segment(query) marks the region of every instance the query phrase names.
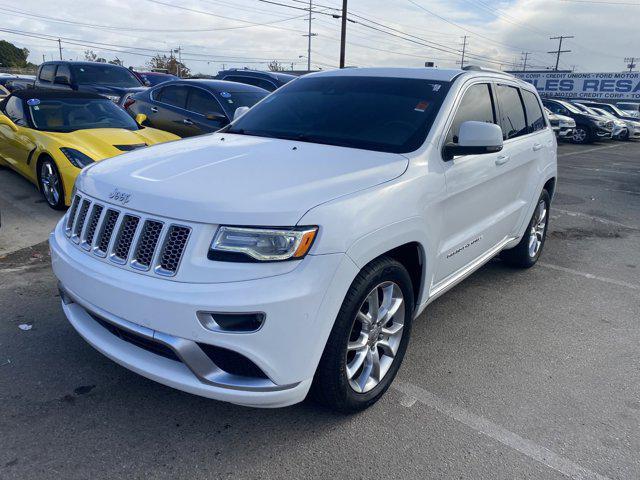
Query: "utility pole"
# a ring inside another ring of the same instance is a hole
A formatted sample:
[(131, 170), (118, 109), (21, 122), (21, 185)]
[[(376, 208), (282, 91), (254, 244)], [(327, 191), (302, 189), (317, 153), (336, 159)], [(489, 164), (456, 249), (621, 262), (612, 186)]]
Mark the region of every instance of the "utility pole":
[(561, 52), (562, 53), (568, 53), (572, 51), (570, 50), (562, 50), (562, 44), (564, 39), (571, 39), (575, 37), (573, 36), (564, 36), (560, 35), (562, 36), (550, 37), (551, 40), (559, 40), (559, 46), (557, 51), (551, 51), (546, 53), (552, 54), (556, 54), (557, 55), (556, 60), (555, 69), (557, 72), (559, 65), (559, 61)]
[(347, 17), (347, 0), (343, 0), (342, 7), (341, 30), (341, 35), (340, 58), (340, 68), (345, 68), (345, 57), (346, 39)]
[(312, 36), (317, 36), (317, 34), (311, 32), (312, 24), (312, 1), (314, 0), (309, 0), (309, 4), (308, 27), (308, 34), (303, 36), (308, 36), (308, 41), (307, 64), (307, 71), (311, 71), (311, 40)]
[(178, 75), (176, 76), (180, 77), (181, 56), (181, 46), (179, 46), (177, 50), (178, 52), (178, 62), (177, 67)]
[(528, 57), (531, 53), (532, 52), (522, 52), (523, 60), (523, 67), (522, 71), (525, 72), (526, 72), (527, 63)]
[(43, 63), (47, 61), (46, 60), (45, 54), (42, 55), (43, 61)]
[(639, 59), (635, 57), (627, 57), (623, 60), (627, 63), (627, 67), (629, 68), (629, 72), (632, 72), (633, 70), (636, 66), (635, 61)]
[(60, 60), (62, 60), (63, 59), (62, 54), (61, 40), (60, 39), (56, 40), (58, 41), (59, 47), (59, 52)]
[(465, 55), (466, 51), (467, 41), (467, 36), (466, 34), (463, 38), (462, 51), (461, 60), (460, 62), (461, 68), (464, 68)]

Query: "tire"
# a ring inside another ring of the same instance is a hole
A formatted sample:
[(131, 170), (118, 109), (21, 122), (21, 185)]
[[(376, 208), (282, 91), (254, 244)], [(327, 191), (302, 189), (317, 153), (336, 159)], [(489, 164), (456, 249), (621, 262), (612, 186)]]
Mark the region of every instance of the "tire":
[(549, 222), (550, 197), (547, 191), (543, 190), (537, 202), (532, 217), (522, 238), (516, 246), (508, 250), (504, 250), (500, 255), (504, 262), (512, 266), (518, 268), (530, 268), (537, 262), (542, 252), (546, 238)]
[(44, 199), (49, 206), (56, 210), (63, 210), (66, 208), (64, 190), (60, 174), (54, 161), (50, 158), (46, 158), (38, 163), (37, 178), (40, 191)]
[(620, 136), (620, 138), (619, 139), (623, 141), (629, 141), (630, 139), (630, 134), (629, 130), (626, 130), (624, 134)]
[(576, 126), (573, 133), (572, 138), (572, 142), (578, 144), (585, 144), (593, 142), (593, 137), (591, 131), (586, 127), (580, 126)]
[[(380, 257), (364, 267), (350, 286), (337, 317), (315, 374), (309, 397), (332, 410), (344, 413), (354, 413), (365, 409), (373, 404), (386, 392), (400, 368), (409, 341), (414, 309), (414, 297), (412, 284), (409, 274), (403, 265), (388, 257)], [(390, 315), (383, 315), (382, 321), (376, 322), (377, 315), (371, 303), (380, 305), (380, 311), (395, 311)], [(374, 359), (378, 358), (377, 367)], [(403, 302), (398, 304), (399, 297)]]

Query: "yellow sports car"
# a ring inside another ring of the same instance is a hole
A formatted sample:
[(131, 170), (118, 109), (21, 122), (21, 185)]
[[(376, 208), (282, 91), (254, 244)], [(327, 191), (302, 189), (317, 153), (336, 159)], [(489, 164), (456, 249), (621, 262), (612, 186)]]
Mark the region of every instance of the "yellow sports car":
[(37, 185), (47, 203), (54, 209), (63, 209), (69, 205), (74, 182), (81, 169), (95, 162), (146, 146), (179, 139), (177, 135), (139, 125), (147, 118), (141, 114), (134, 120), (122, 109), (106, 98), (96, 94), (71, 91), (57, 91), (27, 89), (15, 92), (0, 102), (0, 165), (7, 165)]

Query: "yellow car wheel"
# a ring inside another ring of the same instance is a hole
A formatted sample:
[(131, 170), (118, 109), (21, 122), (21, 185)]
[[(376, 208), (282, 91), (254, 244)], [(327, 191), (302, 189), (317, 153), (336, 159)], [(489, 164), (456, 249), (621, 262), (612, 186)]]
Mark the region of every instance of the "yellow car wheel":
[(64, 190), (61, 177), (58, 169), (55, 163), (51, 158), (46, 157), (38, 163), (38, 183), (42, 194), (45, 200), (50, 207), (56, 210), (63, 210), (66, 208), (65, 203)]

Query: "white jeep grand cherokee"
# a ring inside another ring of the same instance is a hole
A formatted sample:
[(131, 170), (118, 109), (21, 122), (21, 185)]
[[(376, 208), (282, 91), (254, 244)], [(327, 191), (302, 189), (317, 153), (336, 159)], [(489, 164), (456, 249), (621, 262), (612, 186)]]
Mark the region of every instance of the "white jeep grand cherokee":
[(342, 69), (307, 75), (284, 86), (218, 133), (146, 148), (89, 166), (78, 178), (71, 208), (50, 237), (53, 269), (59, 280), (64, 313), (81, 336), (103, 354), (145, 377), (191, 393), (248, 406), (279, 407), (302, 401), (308, 394), (339, 411), (363, 410), (381, 397), (394, 378), (404, 357), (413, 321), (430, 302), (496, 255), (515, 267), (530, 267), (538, 260), (544, 244), (556, 176), (556, 141), (533, 86), (505, 74), (483, 70), (397, 69)]

